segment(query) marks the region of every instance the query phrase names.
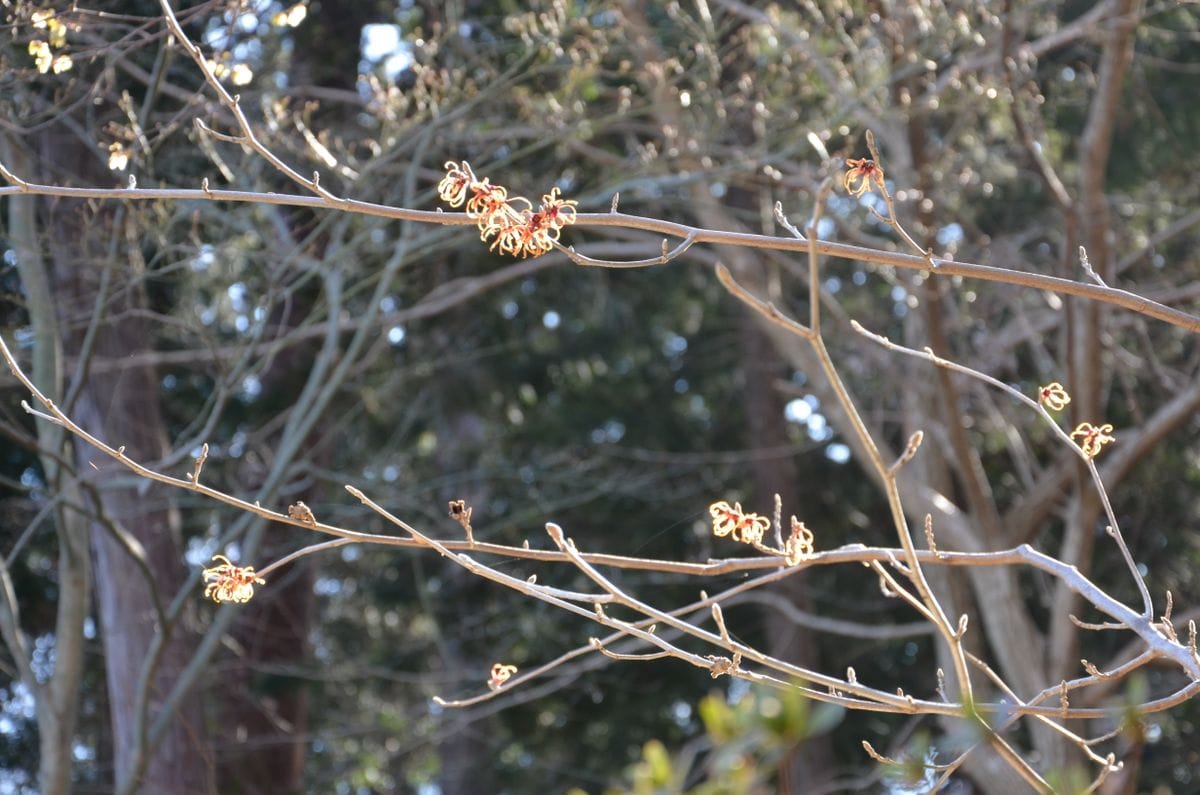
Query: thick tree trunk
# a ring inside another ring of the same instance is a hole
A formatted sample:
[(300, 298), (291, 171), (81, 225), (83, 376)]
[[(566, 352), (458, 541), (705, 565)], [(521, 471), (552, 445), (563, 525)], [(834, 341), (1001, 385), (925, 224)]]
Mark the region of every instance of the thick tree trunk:
[[(87, 527), (82, 516), (64, 506), (82, 504), (77, 474), (60, 464), (66, 435), (60, 426), (38, 419), (37, 428), (43, 474), (49, 491), (63, 498), (53, 512), (58, 541), (58, 594), (54, 629), (56, 662), (50, 680), (40, 685), (24, 669), (25, 684), (35, 695), (39, 738), (38, 783), (43, 795), (65, 795), (69, 792), (83, 668), (83, 627), (90, 610), (92, 576)], [(54, 401), (61, 402), (63, 391), (63, 354), (50, 276), (37, 236), (36, 199), (31, 196), (16, 196), (8, 198), (8, 228), (0, 233), (17, 251), (19, 272), (34, 338), (31, 374), (35, 383)], [(4, 162), (26, 174), (30, 167), (21, 150), (2, 137), (0, 147)], [(10, 649), (16, 655), (21, 649)]]
[[(141, 791), (153, 793), (207, 793), (212, 791), (205, 726), (195, 701), (184, 703), (157, 748), (147, 749), (138, 735), (139, 689), (146, 687), (147, 718), (152, 718), (189, 657), (191, 642), (186, 629), (177, 622), (170, 642), (164, 645), (144, 686), (142, 677), (160, 630), (154, 602), (167, 603), (184, 579), (178, 523), (167, 493), (147, 484), (117, 485), (128, 477), (128, 470), (80, 441), (76, 444), (77, 470), (95, 486), (90, 536), (95, 576), (96, 608), (102, 633), (112, 730), (115, 777), (118, 791), (140, 776)], [(68, 361), (81, 356), (93, 306), (102, 301), (103, 311), (92, 342), (91, 355), (116, 361), (148, 350), (149, 335), (144, 318), (137, 313), (145, 303), (137, 278), (119, 279), (124, 289), (104, 296), (102, 271), (125, 267), (111, 242), (118, 233), (112, 208), (97, 210), (83, 203), (60, 201), (50, 204), (50, 257), (60, 326)], [(167, 451), (157, 375), (151, 367), (136, 365), (87, 375), (70, 410), (80, 427), (115, 446), (123, 445), (131, 458), (154, 461)], [(51, 163), (93, 185), (95, 157), (73, 135), (46, 135), (41, 162)], [(138, 548), (152, 577), (150, 582), (131, 558), (131, 547)]]

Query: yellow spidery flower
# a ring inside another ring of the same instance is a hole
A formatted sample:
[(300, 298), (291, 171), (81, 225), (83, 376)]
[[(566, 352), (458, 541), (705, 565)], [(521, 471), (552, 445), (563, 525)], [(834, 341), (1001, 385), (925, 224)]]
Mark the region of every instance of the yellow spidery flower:
[(731, 508), (726, 500), (710, 504), (709, 512), (713, 519), (713, 533), (719, 537), (730, 535), (733, 541), (754, 545), (761, 543), (764, 533), (771, 528), (770, 519), (755, 513), (746, 513), (737, 502)]
[(27, 49), (29, 54), (34, 56), (35, 64), (39, 73), (45, 74), (50, 70), (54, 60), (53, 54), (48, 43), (42, 40), (33, 40), (28, 45)]
[(849, 159), (845, 162), (849, 169), (844, 176), (843, 183), (844, 188), (853, 196), (858, 197), (870, 190), (872, 182), (881, 190), (885, 190), (884, 174), (883, 170), (874, 160), (862, 158), (864, 159)]
[(206, 598), (210, 598), (215, 602), (231, 602), (246, 603), (253, 597), (255, 584), (265, 584), (265, 581), (256, 575), (253, 567), (240, 567), (233, 565), (224, 555), (214, 555), (212, 559), (222, 561), (219, 565), (203, 570), (203, 578), (207, 584), (204, 594)]
[(1071, 438), (1080, 438), (1078, 443), (1085, 456), (1090, 459), (1098, 455), (1104, 445), (1115, 441), (1115, 437), (1111, 435), (1113, 427), (1110, 423), (1099, 426), (1095, 426), (1087, 422), (1081, 422), (1071, 434)]
[(1039, 401), (1048, 409), (1055, 411), (1060, 411), (1067, 406), (1071, 402), (1071, 398), (1063, 386), (1057, 382), (1053, 382), (1039, 388), (1038, 395)]
[(532, 203), (524, 197), (509, 195), (507, 188), (477, 177), (468, 162), (447, 161), (444, 165), (447, 174), (438, 184), (438, 196), (452, 208), (463, 206), (469, 218), (475, 220), (483, 242), (491, 241), (490, 250), (519, 257), (536, 256), (549, 252), (558, 240), (561, 228), (576, 221), (576, 201), (561, 198), (559, 188), (554, 188), (543, 196), (538, 210), (534, 211)]

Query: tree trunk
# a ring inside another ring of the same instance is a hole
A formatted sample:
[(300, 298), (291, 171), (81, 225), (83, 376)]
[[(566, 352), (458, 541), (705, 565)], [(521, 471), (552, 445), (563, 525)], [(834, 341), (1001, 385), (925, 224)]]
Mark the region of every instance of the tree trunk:
[[(38, 783), (43, 795), (65, 795), (69, 792), (83, 668), (83, 627), (90, 610), (92, 575), (86, 522), (78, 513), (64, 506), (83, 504), (75, 471), (60, 464), (66, 435), (61, 426), (39, 419), (36, 424), (42, 469), (48, 491), (63, 498), (53, 512), (58, 541), (58, 593), (55, 622), (55, 667), (49, 680), (40, 686), (25, 669), (25, 684), (35, 696), (39, 738)], [(18, 255), (18, 266), (34, 338), (32, 379), (52, 401), (61, 402), (63, 391), (63, 353), (50, 275), (36, 236), (36, 198), (16, 196), (8, 198), (8, 228), (2, 236), (10, 240)], [(24, 153), (6, 138), (1, 138), (0, 150), (6, 163), (24, 173), (29, 171)], [(10, 650), (15, 655), (23, 652), (18, 647)]]
[[(207, 793), (213, 791), (205, 727), (196, 701), (183, 704), (157, 749), (146, 749), (137, 735), (139, 691), (160, 627), (154, 604), (168, 601), (184, 580), (177, 518), (167, 492), (148, 484), (118, 485), (128, 474), (128, 469), (77, 439), (77, 470), (94, 485), (90, 536), (95, 575), (96, 606), (102, 635), (112, 728), (116, 784), (119, 791), (140, 777), (142, 791), (156, 793)], [(122, 267), (111, 255), (113, 236), (121, 233), (114, 221), (121, 212), (108, 207), (96, 210), (81, 202), (58, 201), (50, 205), (50, 254), (60, 326), (69, 361), (82, 355), (92, 309), (98, 300), (104, 302), (90, 354), (116, 361), (149, 350), (146, 320), (135, 311), (145, 304), (136, 274), (119, 293), (104, 295), (103, 269)], [(131, 459), (152, 461), (167, 453), (166, 435), (160, 409), (158, 377), (152, 367), (133, 363), (123, 368), (89, 374), (78, 387), (77, 400), (69, 409), (80, 427), (115, 446), (124, 446)], [(177, 621), (171, 640), (164, 644), (146, 683), (147, 718), (156, 715), (158, 703), (186, 662), (192, 642)], [(96, 157), (71, 133), (44, 137), (41, 163), (52, 163), (86, 183), (97, 184)], [(139, 548), (152, 577), (149, 581), (132, 558), (130, 547)]]

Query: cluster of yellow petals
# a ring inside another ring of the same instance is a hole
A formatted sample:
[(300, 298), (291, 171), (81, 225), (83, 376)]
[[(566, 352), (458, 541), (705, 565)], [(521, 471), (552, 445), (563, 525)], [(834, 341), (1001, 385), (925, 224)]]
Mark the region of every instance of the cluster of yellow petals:
[(844, 176), (843, 183), (845, 190), (853, 196), (858, 197), (870, 190), (873, 182), (881, 190), (885, 190), (884, 174), (883, 170), (874, 160), (862, 158), (864, 159), (848, 159), (846, 163), (848, 170)]
[(48, 31), (49, 45), (56, 48), (60, 48), (65, 45), (67, 28), (57, 16), (57, 12), (52, 9), (33, 11), (30, 18), (34, 28)]
[(41, 40), (34, 40), (28, 44), (28, 53), (34, 57), (36, 67), (40, 73), (44, 74), (52, 70), (56, 74), (70, 70), (73, 66), (73, 61), (69, 55), (62, 54), (55, 56), (48, 43)]
[(54, 55), (54, 49), (62, 48), (66, 43), (67, 26), (58, 18), (54, 9), (34, 11), (30, 18), (34, 28), (47, 31), (47, 40), (36, 39), (29, 42), (27, 52), (34, 57), (35, 65), (39, 72), (43, 74), (52, 71), (57, 74), (70, 70), (73, 66), (73, 59), (67, 54)]
[(731, 508), (727, 501), (719, 501), (710, 505), (709, 512), (712, 518), (714, 534), (719, 537), (729, 536), (732, 540), (750, 545), (762, 552), (782, 557), (788, 566), (793, 566), (812, 556), (814, 551), (814, 533), (794, 516), (790, 517), (790, 534), (780, 549), (763, 543), (764, 536), (772, 525), (771, 520), (764, 516), (746, 511), (736, 501)]
[[(1080, 422), (1070, 434), (1071, 438), (1077, 442), (1083, 454), (1090, 459), (1095, 458), (1102, 450), (1104, 446), (1115, 441), (1115, 437), (1112, 435), (1113, 427), (1110, 423), (1096, 426), (1088, 422)], [(1054, 411), (1061, 411), (1071, 403), (1071, 396), (1059, 382), (1053, 382), (1038, 388), (1038, 400), (1045, 408)]]
[(203, 570), (203, 578), (207, 584), (204, 594), (206, 598), (210, 598), (215, 602), (229, 602), (246, 603), (253, 597), (255, 584), (265, 584), (264, 580), (257, 576), (253, 567), (237, 567), (222, 555), (214, 555), (213, 560), (222, 561), (219, 565)]
[(493, 691), (498, 689), (514, 675), (518, 670), (517, 666), (497, 663), (492, 667), (487, 685)]
[(761, 545), (764, 534), (772, 525), (768, 518), (755, 513), (746, 513), (736, 501), (732, 508), (725, 500), (711, 504), (709, 510), (713, 520), (713, 533), (719, 537), (729, 536), (735, 541), (756, 546)]
[(1115, 437), (1111, 435), (1114, 427), (1110, 424), (1095, 426), (1087, 422), (1081, 422), (1070, 435), (1073, 439), (1078, 438), (1080, 447), (1085, 456), (1090, 459), (1098, 455), (1104, 445), (1115, 441)]
[(558, 240), (561, 229), (575, 221), (577, 201), (561, 199), (559, 188), (554, 188), (543, 196), (539, 208), (535, 211), (531, 202), (523, 197), (510, 197), (506, 188), (491, 184), (489, 180), (477, 178), (468, 162), (448, 161), (445, 165), (446, 175), (438, 186), (439, 197), (453, 208), (464, 206), (469, 217), (476, 221), (483, 241), (492, 241), (490, 249), (519, 257), (536, 256), (549, 252)]
[(1043, 406), (1052, 411), (1060, 411), (1071, 403), (1071, 398), (1063, 386), (1058, 382), (1053, 382), (1039, 388), (1038, 395), (1039, 400)]
[(116, 171), (120, 171), (125, 170), (128, 166), (131, 153), (122, 142), (112, 142), (108, 148), (108, 155), (107, 164), (110, 169)]

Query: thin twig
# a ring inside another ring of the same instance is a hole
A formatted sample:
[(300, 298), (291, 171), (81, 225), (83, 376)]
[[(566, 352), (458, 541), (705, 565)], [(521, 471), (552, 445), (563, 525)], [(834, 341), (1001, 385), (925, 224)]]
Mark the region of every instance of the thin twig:
[(1082, 460), (1088, 471), (1102, 504), (1108, 523), (1108, 533), (1114, 540), (1132, 576), (1142, 598), (1144, 615), (1148, 618), (1153, 615), (1153, 603), (1144, 579), (1121, 533), (1107, 493), (1092, 456), (1088, 455), (1056, 421), (1052, 415), (1039, 403), (1008, 384), (972, 368), (938, 356), (930, 350), (919, 351), (894, 342), (886, 337), (867, 330), (856, 321), (851, 321), (852, 328), (861, 335), (889, 350), (928, 361), (936, 365), (974, 378), (997, 388), (1036, 411), (1060, 440)]

